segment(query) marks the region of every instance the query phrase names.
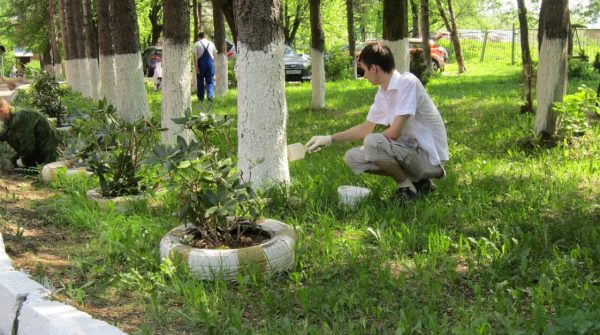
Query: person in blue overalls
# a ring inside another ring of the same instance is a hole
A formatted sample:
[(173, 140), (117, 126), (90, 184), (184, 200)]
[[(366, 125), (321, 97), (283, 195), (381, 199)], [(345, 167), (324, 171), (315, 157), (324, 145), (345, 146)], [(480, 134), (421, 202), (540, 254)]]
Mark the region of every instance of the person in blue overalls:
[(198, 35), (198, 41), (194, 44), (193, 51), (195, 68), (197, 79), (197, 94), (199, 102), (203, 102), (205, 88), (208, 100), (212, 102), (214, 98), (214, 79), (215, 73), (214, 60), (214, 56), (217, 52), (217, 51), (213, 43), (208, 40), (204, 32), (200, 32)]

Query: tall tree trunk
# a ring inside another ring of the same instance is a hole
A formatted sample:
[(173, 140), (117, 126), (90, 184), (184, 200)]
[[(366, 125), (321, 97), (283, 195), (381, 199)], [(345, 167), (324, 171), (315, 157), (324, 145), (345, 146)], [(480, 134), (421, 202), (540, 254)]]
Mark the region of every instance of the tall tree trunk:
[(56, 0), (49, 0), (49, 8), (50, 30), (50, 41), (52, 60), (52, 73), (55, 78), (59, 80), (62, 78), (62, 72), (60, 51), (58, 48), (58, 41), (57, 32), (55, 11), (56, 11)]
[(417, 38), (421, 36), (420, 32), (419, 23), (419, 8), (417, 0), (410, 0), (410, 4), (412, 16), (412, 37)]
[(423, 55), (426, 66), (428, 73), (433, 73), (433, 65), (431, 55), (431, 46), (429, 42), (430, 38), (429, 15), (429, 0), (421, 0), (421, 35), (423, 47)]
[(458, 73), (463, 73), (467, 71), (463, 56), (455, 18), (452, 4), (452, 0), (447, 0), (448, 8), (448, 15), (442, 5), (441, 0), (436, 0), (436, 3), (447, 30), (450, 32), (451, 41), (453, 45), (455, 51), (455, 55), (458, 66)]
[(163, 24), (161, 24), (161, 20), (163, 12), (163, 0), (152, 0), (151, 3), (150, 11), (148, 15), (149, 20), (151, 24), (151, 36), (150, 45), (159, 45), (159, 40), (163, 30)]
[(356, 39), (354, 25), (354, 19), (353, 0), (346, 0), (347, 24), (349, 52), (349, 56), (351, 57), (351, 62), (350, 66), (351, 76), (352, 79), (357, 79), (357, 62), (355, 54), (356, 52)]
[(284, 46), (280, 6), (282, 0), (235, 0), (234, 5), (235, 18), (238, 31), (238, 57), (236, 63), (236, 72), (238, 80), (238, 168), (243, 179), (252, 182), (255, 186), (263, 187), (271, 183), (289, 184), (290, 179), (287, 158), (287, 136), (286, 132), (287, 110), (285, 95), (283, 53)]
[(326, 85), (324, 62), (324, 47), (325, 43), (321, 20), (321, 0), (309, 0), (310, 6), (311, 39), (311, 68), (312, 72), (311, 76), (312, 94), (312, 108), (325, 108), (325, 83)]
[(164, 71), (163, 73), (162, 90), (163, 94), (161, 120), (161, 126), (169, 129), (161, 134), (163, 143), (175, 144), (178, 135), (187, 138), (189, 134), (184, 134), (182, 127), (176, 124), (171, 120), (174, 118), (181, 118), (187, 110), (191, 110), (191, 91), (190, 78), (191, 74), (189, 70), (190, 58), (189, 42), (190, 38), (190, 25), (189, 20), (181, 20), (190, 16), (189, 9), (188, 0), (164, 0), (164, 42), (162, 62)]
[(232, 0), (221, 0), (222, 2), (222, 9), (226, 20), (233, 38), (234, 45), (235, 45), (237, 49), (237, 30), (234, 16)]
[(102, 97), (106, 98), (107, 102), (113, 106), (117, 106), (116, 80), (115, 61), (115, 52), (113, 42), (113, 32), (110, 23), (110, 0), (96, 0), (96, 7), (98, 22), (98, 36), (99, 58), (99, 72), (101, 87), (101, 93)]
[(540, 45), (538, 79), (536, 88), (537, 96), (537, 109), (535, 123), (535, 133), (547, 137), (554, 136), (559, 128), (559, 115), (553, 109), (553, 103), (562, 101), (566, 92), (567, 80), (567, 42), (569, 30), (569, 17), (568, 0), (543, 0), (541, 5), (539, 23), (540, 21), (539, 37)]
[(131, 121), (149, 117), (147, 96), (143, 76), (139, 43), (139, 34), (134, 0), (110, 0), (111, 22), (112, 23), (115, 52), (115, 61), (117, 101), (116, 110), (125, 120)]
[(86, 32), (83, 3), (81, 0), (72, 0), (71, 4), (75, 21), (76, 28), (77, 48), (77, 62), (80, 74), (80, 80), (79, 84), (80, 92), (84, 97), (93, 98), (92, 91), (90, 72), (88, 65), (86, 47), (87, 47), (86, 38)]
[(216, 72), (215, 79), (215, 92), (216, 96), (222, 96), (226, 94), (228, 89), (228, 83), (227, 52), (226, 37), (224, 17), (221, 0), (212, 0), (213, 8), (214, 39), (215, 46), (217, 50), (217, 55), (215, 55), (215, 68)]
[(531, 56), (528, 36), (527, 9), (524, 0), (517, 0), (518, 6), (518, 13), (520, 36), (522, 60), (523, 72), (523, 76), (527, 85), (525, 95), (525, 100), (523, 105), (521, 108), (521, 112), (526, 113), (533, 113), (532, 91), (534, 79), (534, 74)]
[(91, 0), (83, 0), (83, 11), (84, 27), (86, 50), (85, 60), (86, 62), (85, 66), (88, 70), (88, 78), (90, 91), (88, 96), (95, 100), (100, 99), (100, 84), (98, 58), (98, 45), (97, 28), (93, 18), (93, 13)]
[(393, 52), (396, 68), (401, 73), (409, 71), (409, 65), (410, 59), (408, 39), (408, 11), (407, 0), (383, 0), (383, 35), (384, 43), (388, 45)]
[(72, 82), (69, 83), (74, 91), (77, 92), (82, 93), (81, 80), (82, 82), (82, 75), (79, 64), (79, 53), (80, 43), (78, 43), (77, 30), (81, 29), (77, 24), (73, 4), (77, 0), (63, 0), (65, 5), (68, 40), (70, 55), (68, 62), (68, 66), (70, 69)]
[(68, 16), (67, 11), (66, 0), (58, 0), (61, 32), (65, 64), (65, 78), (69, 86), (73, 87), (73, 82), (74, 78), (72, 58), (72, 53), (70, 43), (69, 26), (67, 22), (67, 18)]
[[(290, 15), (288, 11), (288, 3), (289, 2), (285, 1), (284, 8), (284, 32), (285, 44), (289, 45), (293, 45), (299, 28), (302, 25), (305, 13), (308, 8), (308, 1), (298, 1), (294, 10), (294, 15)], [(292, 16), (294, 21), (291, 21)]]
[(192, 3), (193, 24), (193, 38), (195, 39), (200, 31), (200, 23), (201, 17), (200, 13), (201, 3), (202, 0), (193, 0)]

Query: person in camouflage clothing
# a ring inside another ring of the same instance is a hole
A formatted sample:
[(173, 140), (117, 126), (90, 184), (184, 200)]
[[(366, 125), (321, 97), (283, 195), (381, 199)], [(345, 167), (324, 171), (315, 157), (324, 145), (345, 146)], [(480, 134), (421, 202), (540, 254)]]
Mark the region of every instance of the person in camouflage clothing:
[(0, 136), (0, 142), (5, 141), (16, 151), (16, 155), (12, 159), (13, 164), (20, 167), (33, 166), (39, 164), (52, 162), (56, 160), (57, 156), (57, 147), (60, 141), (57, 132), (44, 115), (38, 112), (24, 109), (16, 110), (4, 99), (0, 99), (0, 121), (4, 122), (4, 129)]

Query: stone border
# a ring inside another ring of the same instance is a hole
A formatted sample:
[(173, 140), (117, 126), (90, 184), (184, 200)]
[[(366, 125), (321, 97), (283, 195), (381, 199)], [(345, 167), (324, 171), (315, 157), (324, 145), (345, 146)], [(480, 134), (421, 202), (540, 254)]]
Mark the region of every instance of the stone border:
[(12, 266), (10, 259), (6, 253), (1, 233), (0, 236), (0, 334), (37, 335), (41, 334), (54, 335), (79, 335), (83, 334), (100, 335), (122, 335), (126, 333), (104, 321), (94, 319), (88, 314), (80, 311), (71, 306), (50, 300), (51, 292), (22, 272), (15, 270)]

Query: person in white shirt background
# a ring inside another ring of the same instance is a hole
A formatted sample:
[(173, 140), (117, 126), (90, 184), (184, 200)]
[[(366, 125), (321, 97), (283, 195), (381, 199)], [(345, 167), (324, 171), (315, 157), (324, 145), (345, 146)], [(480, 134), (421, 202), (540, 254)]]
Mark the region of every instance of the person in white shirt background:
[(198, 33), (198, 41), (194, 44), (193, 51), (195, 68), (197, 79), (197, 94), (199, 102), (203, 102), (204, 99), (205, 89), (208, 100), (212, 102), (214, 98), (214, 79), (215, 73), (214, 56), (217, 52), (216, 48), (213, 43), (206, 38), (206, 34), (203, 32)]
[[(416, 197), (424, 195), (434, 190), (435, 186), (431, 179), (445, 177), (444, 164), (449, 158), (446, 128), (439, 112), (418, 78), (409, 72), (400, 74), (395, 68), (394, 58), (390, 49), (381, 42), (375, 42), (365, 46), (358, 59), (358, 64), (364, 72), (364, 76), (371, 84), (380, 86), (373, 103), (364, 122), (348, 129), (331, 135), (318, 135), (311, 138), (306, 145), (309, 152), (313, 152), (331, 144), (363, 139), (363, 146), (350, 149), (346, 154), (344, 159), (347, 165), (357, 174), (364, 172), (391, 177), (399, 185), (395, 193), (401, 204), (412, 203)], [(388, 127), (381, 133), (372, 133), (378, 124)]]

